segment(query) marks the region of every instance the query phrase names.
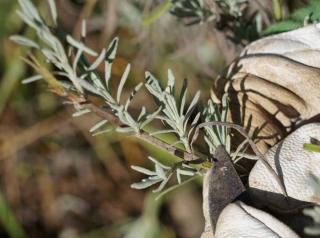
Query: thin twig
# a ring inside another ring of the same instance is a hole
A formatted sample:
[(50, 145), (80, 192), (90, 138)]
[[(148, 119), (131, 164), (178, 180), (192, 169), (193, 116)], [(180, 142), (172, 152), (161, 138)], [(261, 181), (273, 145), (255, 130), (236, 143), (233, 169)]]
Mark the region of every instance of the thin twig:
[[(170, 145), (155, 137), (154, 137), (147, 133), (143, 131), (139, 132), (141, 133), (135, 134), (134, 135), (135, 137), (155, 146), (161, 149), (166, 151), (170, 154), (178, 157), (186, 161), (193, 162), (205, 161), (205, 156), (203, 155), (200, 156), (195, 154), (186, 152), (187, 151), (182, 150)], [(116, 116), (106, 110), (103, 109), (92, 103), (87, 103), (83, 105), (83, 106), (91, 111), (100, 117), (109, 121), (110, 123), (115, 124), (121, 127), (122, 126), (127, 126), (122, 123), (119, 120)]]

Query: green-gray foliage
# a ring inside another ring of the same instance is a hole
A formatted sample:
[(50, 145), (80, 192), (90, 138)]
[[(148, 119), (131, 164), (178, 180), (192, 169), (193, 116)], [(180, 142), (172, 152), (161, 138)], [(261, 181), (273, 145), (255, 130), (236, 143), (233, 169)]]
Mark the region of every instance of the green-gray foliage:
[[(118, 43), (118, 38), (114, 38), (100, 53), (96, 52), (85, 44), (86, 32), (86, 22), (82, 23), (81, 39), (77, 40), (67, 34), (62, 40), (54, 34), (58, 16), (54, 1), (48, 0), (52, 22), (51, 27), (44, 19), (30, 0), (19, 0), (20, 8), (18, 14), (23, 21), (36, 32), (39, 41), (35, 41), (23, 36), (11, 36), (12, 40), (19, 44), (41, 52), (47, 63), (55, 66), (56, 71), (52, 72), (48, 71), (46, 65), (38, 62), (33, 56), (25, 60), (35, 68), (38, 74), (22, 81), (28, 83), (43, 79), (48, 83), (51, 90), (59, 95), (67, 98), (69, 104), (73, 105), (76, 111), (72, 116), (79, 116), (89, 113), (96, 113), (91, 108), (85, 107), (89, 103), (87, 99), (89, 95), (99, 98), (105, 103), (97, 108), (101, 111), (106, 110), (103, 119), (91, 127), (90, 131), (94, 136), (114, 129), (119, 132), (146, 138), (154, 142), (153, 144), (168, 148), (172, 151), (181, 151), (181, 147), (175, 147), (180, 143), (183, 148), (182, 154), (194, 155), (198, 153), (192, 147), (194, 131), (203, 118), (205, 121), (216, 120), (225, 122), (227, 118), (227, 97), (223, 97), (222, 110), (210, 100), (206, 107), (200, 108), (199, 104), (200, 92), (195, 93), (189, 105), (187, 103), (187, 80), (176, 95), (175, 84), (175, 78), (172, 71), (168, 69), (168, 79), (166, 87), (162, 87), (159, 80), (146, 71), (145, 83), (140, 82), (133, 89), (128, 97), (124, 99), (123, 90), (130, 73), (130, 63), (126, 67), (118, 84), (116, 93), (110, 85), (112, 68), (116, 54)], [(138, 166), (132, 166), (135, 170), (148, 176), (140, 182), (133, 184), (132, 188), (141, 189), (146, 188), (158, 183), (159, 185), (155, 192), (161, 191), (173, 175), (177, 176), (178, 184), (183, 184), (182, 176), (193, 176), (202, 172), (202, 166), (194, 166), (187, 161), (181, 161), (170, 166), (164, 165), (153, 158), (149, 157), (156, 167), (154, 171)], [(230, 154), (230, 138), (229, 131), (225, 127), (205, 126), (206, 133), (205, 139), (212, 154), (217, 146), (223, 145)], [(148, 112), (144, 105), (140, 105), (140, 113), (137, 117), (129, 110), (138, 92), (144, 88), (153, 97), (157, 107), (153, 112)], [(170, 133), (176, 136), (177, 140), (173, 145), (166, 145), (154, 136), (163, 133)], [(160, 120), (165, 127), (154, 132), (147, 132), (144, 128), (155, 120)], [(100, 65), (104, 66), (104, 76), (100, 75), (96, 70)], [(87, 59), (88, 55), (94, 58), (93, 63), (89, 63)], [(204, 161), (211, 161), (210, 156), (202, 156)]]
[(305, 23), (312, 22), (318, 22), (320, 19), (320, 1), (316, 0), (310, 0), (307, 5), (306, 5), (302, 8), (298, 9), (292, 13), (289, 17), (289, 18), (274, 24), (268, 27), (263, 33), (265, 35), (275, 34), (292, 30), (302, 27)]
[(0, 220), (1, 224), (11, 238), (24, 238), (27, 236), (26, 235), (23, 229), (20, 224), (17, 220), (15, 216), (11, 210), (8, 204), (2, 194), (0, 194)]
[(261, 19), (258, 13), (248, 16), (244, 14), (245, 10), (248, 5), (248, 0), (211, 0), (209, 4), (204, 4), (204, 1), (200, 0), (172, 0), (172, 8), (170, 12), (187, 25), (197, 24), (212, 21), (217, 29), (224, 32), (228, 32), (227, 36), (233, 43), (244, 45), (258, 38), (260, 34), (261, 27)]

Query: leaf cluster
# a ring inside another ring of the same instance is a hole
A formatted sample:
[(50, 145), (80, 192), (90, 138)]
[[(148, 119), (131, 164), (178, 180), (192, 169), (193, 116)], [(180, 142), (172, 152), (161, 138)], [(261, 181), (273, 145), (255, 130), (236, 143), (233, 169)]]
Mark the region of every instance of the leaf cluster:
[(306, 24), (310, 23), (319, 22), (320, 18), (320, 1), (316, 0), (310, 0), (305, 6), (294, 11), (288, 18), (276, 23), (271, 25), (265, 30), (264, 29), (263, 35), (268, 35), (280, 33), (289, 31), (302, 27)]
[[(88, 96), (93, 96), (102, 100), (105, 104), (94, 107), (104, 111), (104, 115), (108, 115), (93, 125), (89, 131), (94, 135), (102, 134), (112, 130), (116, 121), (115, 130), (122, 133), (128, 133), (148, 140), (152, 143), (176, 155), (175, 151), (181, 150), (175, 146), (182, 143), (183, 149), (182, 154), (194, 155), (198, 152), (193, 150), (194, 132), (201, 120), (210, 121), (214, 120), (226, 122), (227, 118), (227, 96), (223, 97), (222, 110), (210, 100), (207, 106), (201, 109), (198, 108), (200, 95), (199, 91), (194, 95), (189, 105), (187, 105), (187, 80), (176, 95), (175, 85), (176, 81), (172, 71), (168, 70), (167, 86), (163, 87), (158, 80), (148, 71), (145, 75), (145, 83), (141, 82), (134, 87), (128, 97), (124, 98), (123, 94), (124, 88), (129, 76), (131, 65), (127, 65), (119, 81), (116, 92), (109, 86), (112, 79), (112, 68), (118, 46), (119, 38), (114, 38), (99, 54), (85, 44), (87, 23), (83, 22), (81, 32), (81, 38), (78, 40), (67, 34), (62, 40), (56, 36), (55, 31), (58, 16), (54, 0), (48, 0), (52, 19), (52, 26), (47, 23), (30, 0), (19, 0), (20, 8), (18, 14), (27, 25), (35, 30), (38, 38), (38, 42), (22, 36), (12, 36), (11, 39), (17, 43), (41, 52), (49, 64), (54, 65), (56, 70), (52, 72), (48, 70), (44, 64), (38, 62), (32, 55), (26, 61), (35, 68), (38, 74), (22, 81), (28, 83), (44, 79), (55, 93), (68, 99), (68, 103), (74, 106), (76, 111), (72, 116), (79, 116), (89, 113), (96, 113), (87, 104), (92, 103)], [(161, 191), (175, 173), (179, 184), (183, 184), (181, 175), (192, 177), (197, 174), (201, 174), (201, 166), (191, 166), (184, 160), (171, 166), (163, 165), (154, 158), (148, 157), (155, 164), (155, 172), (135, 165), (131, 168), (148, 176), (139, 183), (133, 184), (133, 188), (142, 189), (160, 183), (159, 187), (154, 191)], [(205, 126), (204, 138), (212, 154), (219, 145), (223, 145), (230, 154), (230, 135), (226, 127), (211, 125)], [(153, 112), (148, 112), (144, 105), (140, 105), (140, 113), (137, 117), (131, 113), (129, 109), (137, 94), (143, 88), (153, 97), (157, 107)], [(168, 145), (154, 136), (163, 133), (171, 133), (177, 136), (177, 142), (172, 145)], [(164, 124), (165, 129), (149, 133), (143, 129), (155, 120), (159, 120)], [(96, 70), (100, 65), (104, 65), (104, 74), (100, 75)], [(194, 2), (183, 6), (196, 7), (202, 6)], [(88, 56), (95, 59), (89, 64)]]

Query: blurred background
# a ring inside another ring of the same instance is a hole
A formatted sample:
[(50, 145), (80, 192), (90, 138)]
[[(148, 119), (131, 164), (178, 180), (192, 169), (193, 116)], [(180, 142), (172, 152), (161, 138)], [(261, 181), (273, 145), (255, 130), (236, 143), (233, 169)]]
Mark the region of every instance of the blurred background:
[[(34, 71), (21, 60), (28, 52), (9, 41), (8, 37), (13, 34), (24, 34), (34, 39), (34, 33), (24, 26), (16, 14), (18, 3), (14, 0), (0, 0), (0, 237), (21, 238), (27, 237), (92, 238), (104, 237), (147, 238), (159, 237), (168, 238), (198, 238), (204, 225), (201, 208), (201, 181), (191, 182), (157, 200), (151, 190), (141, 191), (131, 189), (130, 184), (142, 178), (130, 169), (130, 165), (140, 165), (149, 166), (146, 159), (149, 154), (166, 163), (172, 163), (175, 159), (155, 148), (141, 143), (133, 138), (114, 133), (92, 137), (88, 129), (99, 120), (91, 115), (72, 119), (73, 108), (63, 104), (63, 100), (47, 91), (45, 83), (39, 82), (28, 85), (21, 85), (21, 80), (32, 75)], [(113, 70), (113, 79), (118, 80), (128, 62), (133, 63), (128, 88), (144, 80), (144, 72), (149, 71), (165, 81), (168, 67), (174, 71), (179, 87), (185, 77), (189, 83), (189, 98), (200, 88), (203, 102), (209, 97), (209, 89), (218, 74), (238, 53), (242, 47), (231, 47), (222, 33), (215, 30), (211, 24), (202, 24), (185, 27), (173, 16), (167, 13), (148, 24), (142, 24), (153, 8), (164, 1), (126, 0), (56, 0), (61, 30), (78, 37), (82, 19), (87, 19), (88, 29), (88, 45), (99, 52), (104, 47), (117, 35), (120, 39), (120, 44)], [(151, 101), (142, 92), (137, 99), (136, 105), (142, 104), (152, 107)], [(38, 5), (44, 16), (48, 16), (46, 1), (33, 1)], [(272, 6), (271, 0), (267, 5)]]
[[(157, 201), (151, 190), (141, 191), (131, 189), (130, 184), (142, 178), (130, 169), (130, 165), (147, 165), (147, 156), (152, 155), (167, 163), (172, 163), (173, 159), (155, 148), (138, 142), (132, 138), (113, 133), (92, 137), (88, 130), (98, 119), (91, 116), (72, 118), (73, 108), (62, 104), (64, 100), (47, 91), (46, 85), (42, 82), (26, 85), (21, 85), (21, 80), (35, 73), (22, 60), (28, 51), (7, 40), (11, 34), (25, 34), (32, 38), (34, 33), (23, 25), (15, 12), (18, 6), (17, 1), (1, 0), (0, 5), (0, 139), (0, 215), (2, 231), (0, 237), (45, 237), (78, 238), (119, 237), (138, 238), (162, 237), (169, 238), (179, 237), (188, 238), (199, 237), (203, 226), (201, 192), (200, 182), (190, 183)], [(173, 69), (180, 86), (183, 79), (188, 78), (190, 88), (189, 96), (199, 89), (203, 90), (202, 97), (207, 99), (213, 79), (224, 65), (225, 60), (219, 52), (214, 35), (207, 25), (186, 27), (169, 14), (165, 14), (158, 20), (147, 26), (143, 25), (143, 19), (159, 1), (135, 1), (61, 0), (57, 2), (61, 29), (77, 37), (82, 18), (87, 19), (88, 29), (88, 45), (98, 51), (107, 45), (115, 36), (119, 36), (120, 40), (118, 55), (113, 68), (113, 80), (119, 79), (127, 63), (133, 63), (128, 88), (144, 80), (144, 73), (147, 69), (163, 80), (167, 79), (167, 68)], [(48, 17), (46, 1), (35, 1), (44, 15)], [(149, 104), (143, 93), (138, 96), (136, 104)]]

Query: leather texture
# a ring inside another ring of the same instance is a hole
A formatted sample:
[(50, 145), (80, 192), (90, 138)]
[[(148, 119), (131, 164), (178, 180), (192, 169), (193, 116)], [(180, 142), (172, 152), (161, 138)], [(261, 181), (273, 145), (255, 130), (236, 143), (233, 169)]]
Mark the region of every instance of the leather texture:
[[(280, 177), (284, 184), (288, 196), (298, 200), (320, 204), (320, 196), (316, 192), (312, 185), (314, 180), (312, 176), (320, 177), (320, 153), (310, 152), (303, 148), (304, 143), (310, 143), (310, 138), (314, 138), (320, 140), (320, 123), (311, 123), (300, 128), (295, 131), (268, 151), (265, 156), (268, 162)], [(256, 189), (274, 193), (280, 194), (281, 190), (279, 185), (275, 179), (262, 163), (258, 161), (250, 172), (249, 181), (249, 186)], [(268, 203), (273, 201), (264, 201)]]
[[(320, 140), (320, 124), (320, 120), (320, 24), (315, 24), (293, 31), (264, 38), (252, 43), (244, 50), (239, 58), (234, 61), (216, 81), (211, 96), (215, 103), (219, 103), (224, 93), (228, 92), (229, 110), (229, 121), (243, 126), (256, 138), (255, 142), (262, 153), (266, 153), (267, 162), (275, 169), (286, 189), (287, 195), (293, 199), (320, 204), (320, 197), (316, 194), (312, 185), (312, 175), (320, 177), (320, 154), (303, 150), (303, 143), (310, 143), (310, 137)], [(240, 202), (231, 203), (220, 213), (214, 237), (209, 221), (210, 217), (208, 211), (210, 206), (208, 196), (207, 173), (203, 189), (204, 197), (203, 208), (207, 223), (202, 238), (265, 237), (299, 237), (291, 229), (269, 214)], [(269, 204), (287, 213), (292, 207), (281, 194), (278, 182), (259, 160), (250, 173), (249, 182), (254, 199), (261, 205)]]
[(205, 175), (203, 181), (203, 186), (202, 193), (203, 201), (202, 205), (203, 213), (205, 220), (205, 225), (204, 230), (201, 236), (201, 238), (213, 238), (213, 234), (214, 234), (213, 230), (211, 226), (210, 210), (209, 203), (209, 185), (210, 177), (209, 179), (210, 174), (210, 170), (208, 170)]
[(293, 232), (290, 228), (267, 213), (260, 210), (256, 209), (241, 202), (236, 202), (227, 206), (223, 211), (220, 216), (218, 220), (217, 227), (215, 235), (216, 238), (256, 238), (260, 237), (277, 238), (298, 238), (299, 236)]
[(229, 120), (237, 124), (243, 125), (256, 138), (256, 142), (261, 152), (265, 152), (272, 146), (281, 140), (287, 135), (303, 124), (308, 123), (310, 120), (319, 121), (320, 106), (320, 98), (319, 94), (320, 88), (320, 24), (308, 26), (294, 31), (264, 38), (252, 43), (242, 52), (241, 57), (235, 60), (215, 83), (212, 92), (212, 98), (218, 104), (224, 92), (228, 92), (229, 102)]
[(243, 50), (241, 56), (247, 55), (258, 54), (274, 54), (283, 56), (304, 64), (315, 67), (319, 67), (320, 63), (320, 41), (319, 43), (320, 37), (319, 33), (320, 29), (320, 24), (314, 24), (292, 31), (260, 39), (252, 43)]
[[(281, 178), (283, 182), (288, 196), (293, 199), (320, 204), (320, 197), (313, 187), (313, 176), (320, 177), (320, 153), (310, 152), (303, 148), (304, 143), (310, 143), (310, 138), (320, 140), (320, 123), (310, 123), (296, 130), (279, 143), (270, 149), (265, 155), (268, 162)], [(214, 237), (219, 238), (246, 237), (299, 237), (291, 229), (272, 216), (258, 209), (248, 206), (243, 203), (239, 202), (232, 203), (225, 208), (220, 215), (216, 227), (215, 236), (213, 236), (213, 231), (210, 226), (209, 204), (208, 191), (209, 172), (205, 176), (203, 193), (204, 197), (203, 207), (206, 220), (206, 226), (202, 238), (210, 238)], [(256, 202), (273, 208), (281, 210), (281, 212), (289, 212), (297, 207), (293, 206), (287, 207), (287, 201), (283, 196), (279, 197), (274, 195), (281, 194), (281, 189), (278, 183), (261, 161), (257, 161), (249, 176), (249, 188), (253, 189), (252, 194)], [(257, 191), (262, 191), (270, 194), (267, 198), (266, 193), (261, 193)]]

